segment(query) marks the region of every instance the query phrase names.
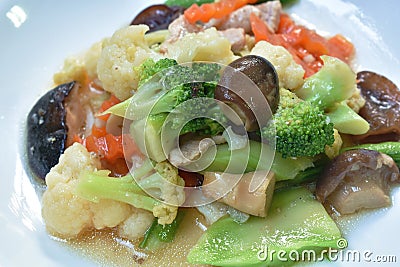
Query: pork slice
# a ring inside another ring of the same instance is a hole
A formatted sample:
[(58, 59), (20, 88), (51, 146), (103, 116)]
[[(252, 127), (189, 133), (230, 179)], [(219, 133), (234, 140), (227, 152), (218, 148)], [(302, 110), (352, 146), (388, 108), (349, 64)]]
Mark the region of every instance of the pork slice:
[(231, 49), (234, 53), (239, 52), (245, 48), (246, 44), (246, 35), (244, 29), (240, 28), (231, 28), (226, 30), (220, 31), (219, 32), (222, 36), (229, 40), (231, 44)]

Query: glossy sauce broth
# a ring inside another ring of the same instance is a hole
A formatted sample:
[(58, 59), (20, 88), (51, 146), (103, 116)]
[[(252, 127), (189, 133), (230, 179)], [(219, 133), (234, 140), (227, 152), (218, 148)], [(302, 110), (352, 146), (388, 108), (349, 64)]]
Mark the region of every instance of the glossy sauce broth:
[(187, 254), (204, 232), (201, 227), (205, 225), (204, 217), (194, 208), (187, 208), (184, 218), (179, 227), (174, 241), (170, 243), (166, 243), (160, 248), (154, 251), (139, 248), (140, 241), (134, 242), (119, 237), (114, 229), (89, 231), (79, 238), (66, 242), (66, 246), (81, 256), (102, 266), (191, 266), (186, 260)]

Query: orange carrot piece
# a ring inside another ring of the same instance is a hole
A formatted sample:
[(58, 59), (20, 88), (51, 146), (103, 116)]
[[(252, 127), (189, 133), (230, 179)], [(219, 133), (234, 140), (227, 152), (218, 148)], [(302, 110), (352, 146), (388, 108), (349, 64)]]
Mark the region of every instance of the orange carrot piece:
[(258, 42), (262, 40), (267, 41), (271, 41), (271, 35), (269, 31), (268, 27), (264, 21), (255, 14), (251, 12), (250, 17), (251, 28), (255, 38), (256, 42)]
[(343, 36), (339, 34), (336, 35), (328, 39), (328, 44), (330, 51), (332, 54), (332, 56), (335, 56), (347, 62), (352, 58), (355, 52), (355, 50), (354, 45)]
[(257, 0), (220, 0), (222, 1), (211, 3), (203, 4), (199, 6), (195, 3), (184, 11), (184, 15), (188, 22), (193, 24), (199, 21), (206, 23), (211, 19), (214, 18), (218, 19), (228, 15), (235, 10), (247, 4), (252, 4), (257, 2)]
[(107, 134), (106, 129), (106, 127), (105, 126), (101, 127), (96, 127), (98, 126), (94, 125), (93, 124), (91, 134), (96, 137), (101, 137), (106, 135)]

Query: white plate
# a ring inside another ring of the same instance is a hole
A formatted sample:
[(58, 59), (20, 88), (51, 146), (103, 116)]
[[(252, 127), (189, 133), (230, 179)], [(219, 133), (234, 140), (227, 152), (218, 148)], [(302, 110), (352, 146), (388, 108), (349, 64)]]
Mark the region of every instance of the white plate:
[[(136, 13), (144, 7), (160, 1), (107, 0), (89, 1), (56, 1), (2, 0), (0, 4), (0, 93), (1, 156), (0, 211), (0, 266), (27, 266), (31, 265), (50, 266), (88, 266), (95, 265), (83, 258), (69, 252), (46, 234), (40, 215), (40, 202), (26, 173), (23, 160), (23, 134), (26, 115), (37, 98), (50, 86), (53, 73), (59, 69), (65, 57), (76, 54), (102, 38), (110, 35), (118, 28), (129, 23)], [(399, 9), (397, 0), (376, 1), (302, 0), (287, 11), (301, 21), (308, 21), (308, 25), (317, 27), (322, 33), (341, 33), (350, 38), (357, 48), (358, 70), (366, 69), (376, 71), (400, 84), (399, 62), (400, 54), (398, 18)], [(395, 255), (400, 262), (400, 252), (398, 246), (398, 223), (400, 219), (400, 190), (393, 190), (394, 206), (359, 218), (351, 227), (345, 226), (345, 234), (351, 249), (373, 252), (372, 257), (379, 255)], [(331, 265), (353, 265), (353, 263), (337, 261)]]

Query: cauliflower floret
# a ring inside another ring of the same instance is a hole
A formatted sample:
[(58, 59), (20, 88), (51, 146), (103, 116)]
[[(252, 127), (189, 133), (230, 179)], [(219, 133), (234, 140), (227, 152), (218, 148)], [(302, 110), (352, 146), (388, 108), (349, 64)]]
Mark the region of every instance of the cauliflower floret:
[(303, 79), (305, 71), (300, 65), (296, 63), (290, 53), (286, 49), (281, 46), (275, 46), (265, 41), (259, 41), (254, 47), (251, 51), (250, 54), (264, 57), (272, 63), (276, 70), (278, 75), (280, 86), (292, 90), (301, 87), (304, 81)]
[(343, 143), (343, 141), (337, 129), (334, 129), (334, 143), (330, 146), (325, 146), (325, 154), (331, 159), (339, 155), (341, 147), (342, 147)]
[(99, 159), (95, 155), (88, 152), (84, 146), (78, 143), (74, 143), (73, 145), (66, 149), (63, 155), (62, 154), (59, 160), (59, 163), (52, 168), (45, 178), (46, 180), (47, 189), (50, 190), (58, 184), (66, 184), (73, 180), (76, 180), (83, 171), (89, 171), (97, 169), (101, 166)]
[(167, 57), (175, 59), (178, 63), (182, 63), (196, 61), (210, 61), (224, 64), (228, 64), (236, 58), (231, 50), (231, 45), (229, 40), (221, 36), (214, 27), (198, 33), (189, 33), (172, 44), (166, 44), (167, 53)]
[(79, 82), (83, 85), (87, 80), (87, 74), (86, 69), (84, 64), (80, 59), (72, 57), (68, 57), (70, 58), (65, 59), (62, 69), (62, 70), (54, 74), (53, 77), (54, 84), (57, 85), (63, 84), (69, 82), (75, 81)]
[(350, 98), (346, 100), (347, 105), (357, 113), (358, 113), (361, 108), (365, 105), (366, 101), (362, 95), (361, 96), (361, 91), (356, 85), (353, 91), (353, 93), (350, 97)]
[[(76, 185), (75, 181), (68, 183), (59, 183), (52, 188), (45, 191), (42, 200), (42, 215), (48, 230), (51, 234), (58, 235), (62, 237), (74, 237), (76, 236), (85, 229), (89, 229), (91, 226), (91, 217), (92, 215), (89, 207), (91, 203), (78, 197), (73, 193)], [(48, 176), (52, 176), (50, 172)]]
[(76, 143), (66, 149), (64, 154), (60, 158), (59, 163), (50, 170), (46, 177), (47, 189), (43, 195), (42, 202), (42, 215), (48, 229), (51, 233), (62, 237), (69, 238), (75, 237), (85, 230), (92, 228), (101, 229), (107, 227), (113, 227), (119, 224), (131, 215), (132, 211), (130, 205), (111, 200), (102, 200), (97, 203), (91, 202), (77, 196), (75, 193), (79, 177), (83, 171), (92, 171), (96, 169), (100, 166), (99, 160), (90, 154), (82, 144)]
[(118, 225), (132, 214), (132, 210), (131, 206), (125, 203), (113, 200), (109, 200), (103, 199), (96, 203), (91, 202), (90, 209), (93, 215), (92, 220), (94, 228), (98, 229), (102, 229), (108, 227), (114, 227)]
[(97, 73), (104, 89), (112, 93), (121, 100), (124, 100), (130, 97), (137, 88), (139, 78), (134, 68), (138, 66), (150, 57), (150, 52), (144, 37), (145, 33), (150, 29), (145, 25), (135, 25), (133, 26), (125, 27), (115, 32), (111, 38), (104, 40), (102, 49), (97, 66)]
[(101, 55), (102, 48), (103, 44), (103, 41), (101, 41), (94, 43), (86, 52), (83, 59), (83, 61), (88, 75), (91, 80), (96, 81), (98, 80), (97, 67), (98, 62)]
[(185, 184), (183, 179), (179, 176), (177, 168), (172, 166), (169, 162), (165, 161), (156, 164), (155, 169), (163, 178), (164, 185), (160, 186), (161, 190), (161, 197), (165, 203), (158, 205), (153, 208), (153, 215), (158, 218), (158, 223), (163, 225), (172, 223), (175, 218), (177, 214), (179, 204), (182, 205), (185, 200), (185, 193), (183, 189)]
[(134, 240), (144, 236), (145, 233), (149, 228), (152, 224), (154, 220), (154, 217), (151, 212), (146, 211), (141, 209), (134, 209), (134, 210), (130, 217), (118, 226), (118, 232), (121, 237), (124, 237), (131, 240)]

